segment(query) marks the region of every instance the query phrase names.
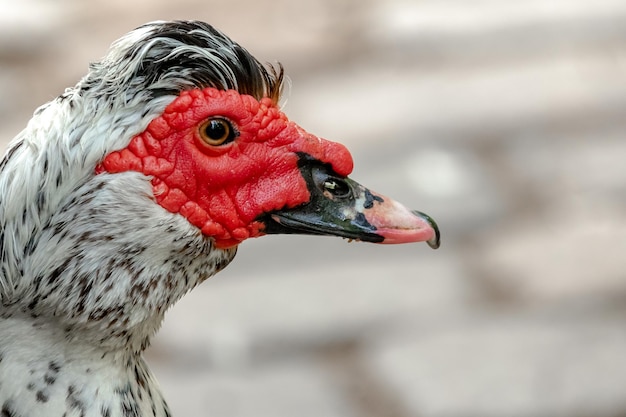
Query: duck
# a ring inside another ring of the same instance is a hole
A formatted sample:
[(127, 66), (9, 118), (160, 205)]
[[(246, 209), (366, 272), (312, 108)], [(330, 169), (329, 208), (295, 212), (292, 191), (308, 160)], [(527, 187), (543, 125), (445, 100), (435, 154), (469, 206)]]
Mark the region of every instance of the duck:
[(143, 357), (167, 310), (187, 293), (224, 268), (234, 259), (239, 244), (248, 239), (273, 234), (325, 235), (366, 242), (399, 244), (424, 241), (436, 249), (440, 244), (440, 231), (432, 218), (373, 191), (350, 178), (354, 162), (346, 146), (312, 135), (287, 117), (279, 104), (285, 76), (282, 65), (262, 64), (245, 49), (208, 23), (197, 21), (160, 21), (144, 24), (115, 41), (101, 61), (90, 64), (88, 72), (78, 83), (35, 111), (25, 128), (10, 143), (0, 163), (0, 417), (78, 416), (85, 417), (162, 417), (172, 415), (158, 384)]

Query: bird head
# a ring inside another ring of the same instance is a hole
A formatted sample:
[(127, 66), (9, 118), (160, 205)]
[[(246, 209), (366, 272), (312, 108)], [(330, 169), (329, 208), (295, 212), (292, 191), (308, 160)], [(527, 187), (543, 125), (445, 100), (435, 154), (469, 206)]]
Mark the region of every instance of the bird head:
[[(172, 100), (165, 107), (157, 110), (145, 129), (105, 156), (98, 164), (96, 173), (141, 172), (150, 178), (155, 201), (167, 211), (180, 214), (220, 248), (234, 247), (247, 238), (279, 233), (330, 235), (377, 243), (401, 243), (425, 241), (433, 248), (439, 247), (439, 231), (435, 222), (424, 213), (409, 210), (391, 199), (369, 190), (347, 177), (352, 172), (352, 157), (343, 145), (316, 137), (289, 120), (279, 107), (283, 76), (282, 68), (266, 68), (244, 49), (210, 26), (199, 22), (173, 22), (143, 26), (117, 43), (101, 67), (110, 71), (104, 77), (96, 70), (82, 82), (81, 90), (106, 86), (110, 96), (129, 97), (129, 86), (136, 84), (130, 97), (146, 95), (151, 99), (166, 97)], [(124, 92), (115, 91), (116, 83), (128, 87)]]
[(272, 98), (264, 97), (260, 99), (231, 90), (219, 90), (213, 87), (184, 91), (125, 148), (108, 154), (95, 171), (113, 173), (137, 171), (150, 177), (155, 201), (168, 211), (182, 215), (205, 235), (214, 239), (216, 247), (230, 248), (248, 238), (270, 233), (296, 233), (330, 235), (381, 243), (400, 243), (425, 240), (435, 247), (438, 243), (438, 233), (434, 222), (422, 214), (412, 212), (390, 199), (375, 193), (348, 178), (353, 166), (351, 155), (343, 145), (316, 137), (289, 120)]
[(353, 166), (351, 155), (343, 145), (316, 137), (289, 120), (279, 107), (283, 76), (282, 67), (265, 67), (243, 48), (210, 26), (200, 22), (170, 22), (146, 25), (119, 41), (101, 65), (105, 73), (94, 71), (81, 83), (80, 90), (97, 88), (132, 103), (136, 97), (158, 103), (164, 98), (164, 108), (156, 105), (145, 129), (122, 142), (118, 149), (106, 153), (96, 168), (96, 173), (141, 172), (150, 178), (154, 200), (167, 211), (180, 214), (220, 248), (233, 247), (248, 238), (270, 233), (298, 233), (341, 236), (352, 239), (383, 243), (426, 241), (435, 249), (439, 244), (439, 232), (434, 221), (422, 213), (409, 210), (390, 199), (369, 190), (348, 178)]

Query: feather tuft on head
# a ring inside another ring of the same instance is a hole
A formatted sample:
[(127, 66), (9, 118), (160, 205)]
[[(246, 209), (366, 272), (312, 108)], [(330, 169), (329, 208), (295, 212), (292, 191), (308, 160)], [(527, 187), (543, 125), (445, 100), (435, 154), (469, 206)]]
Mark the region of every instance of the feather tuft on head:
[(175, 21), (150, 23), (140, 27), (112, 45), (110, 54), (100, 63), (92, 64), (90, 73), (78, 86), (84, 91), (97, 87), (98, 91), (107, 94), (118, 94), (118, 87), (132, 85), (134, 91), (148, 92), (153, 98), (165, 95), (176, 95), (185, 89), (210, 87), (222, 90), (232, 89), (254, 97), (258, 100), (267, 97), (277, 104), (281, 94), (283, 78), (283, 69), (281, 65), (265, 67), (246, 50), (219, 31), (206, 23), (193, 21)]

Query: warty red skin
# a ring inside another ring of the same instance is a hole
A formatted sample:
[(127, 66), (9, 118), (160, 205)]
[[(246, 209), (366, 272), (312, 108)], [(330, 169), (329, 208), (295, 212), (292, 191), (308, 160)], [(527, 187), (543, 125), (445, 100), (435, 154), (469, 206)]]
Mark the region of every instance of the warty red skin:
[[(259, 100), (233, 90), (221, 91), (214, 88), (186, 90), (167, 107), (163, 113), (149, 124), (146, 130), (132, 139), (128, 147), (108, 154), (97, 168), (97, 172), (117, 173), (127, 171), (139, 171), (151, 177), (156, 202), (169, 211), (181, 214), (206, 235), (214, 239), (217, 247), (224, 248), (235, 246), (248, 238), (262, 236), (264, 224), (256, 220), (263, 214), (276, 210), (296, 207), (309, 201), (309, 191), (298, 167), (298, 153), (304, 153), (322, 163), (329, 164), (338, 175), (348, 176), (354, 167), (352, 157), (343, 145), (316, 137), (289, 120), (269, 98)], [(214, 146), (206, 144), (200, 136), (198, 129), (203, 122), (214, 115), (227, 119), (237, 131), (237, 140), (224, 145)]]

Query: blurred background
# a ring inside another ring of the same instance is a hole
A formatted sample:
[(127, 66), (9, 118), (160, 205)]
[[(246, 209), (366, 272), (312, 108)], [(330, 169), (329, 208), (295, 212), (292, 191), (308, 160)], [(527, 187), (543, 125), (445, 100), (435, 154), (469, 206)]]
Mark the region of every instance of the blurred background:
[(243, 243), (232, 265), (173, 307), (147, 356), (177, 416), (422, 417), (469, 416), (626, 416), (626, 45), (626, 3), (622, 0), (405, 0), (231, 1), (0, 0), (0, 136), (3, 147), (27, 122), (34, 109), (72, 85), (86, 72), (87, 64), (102, 57), (111, 42), (138, 25), (156, 19), (201, 19), (216, 25), (264, 61), (284, 63), (292, 85), (283, 99), (286, 113), (311, 133), (347, 144), (357, 164), (352, 178), (435, 217), (442, 230), (442, 248), (433, 252), (425, 244), (391, 247), (347, 242), (333, 238), (268, 237)]

